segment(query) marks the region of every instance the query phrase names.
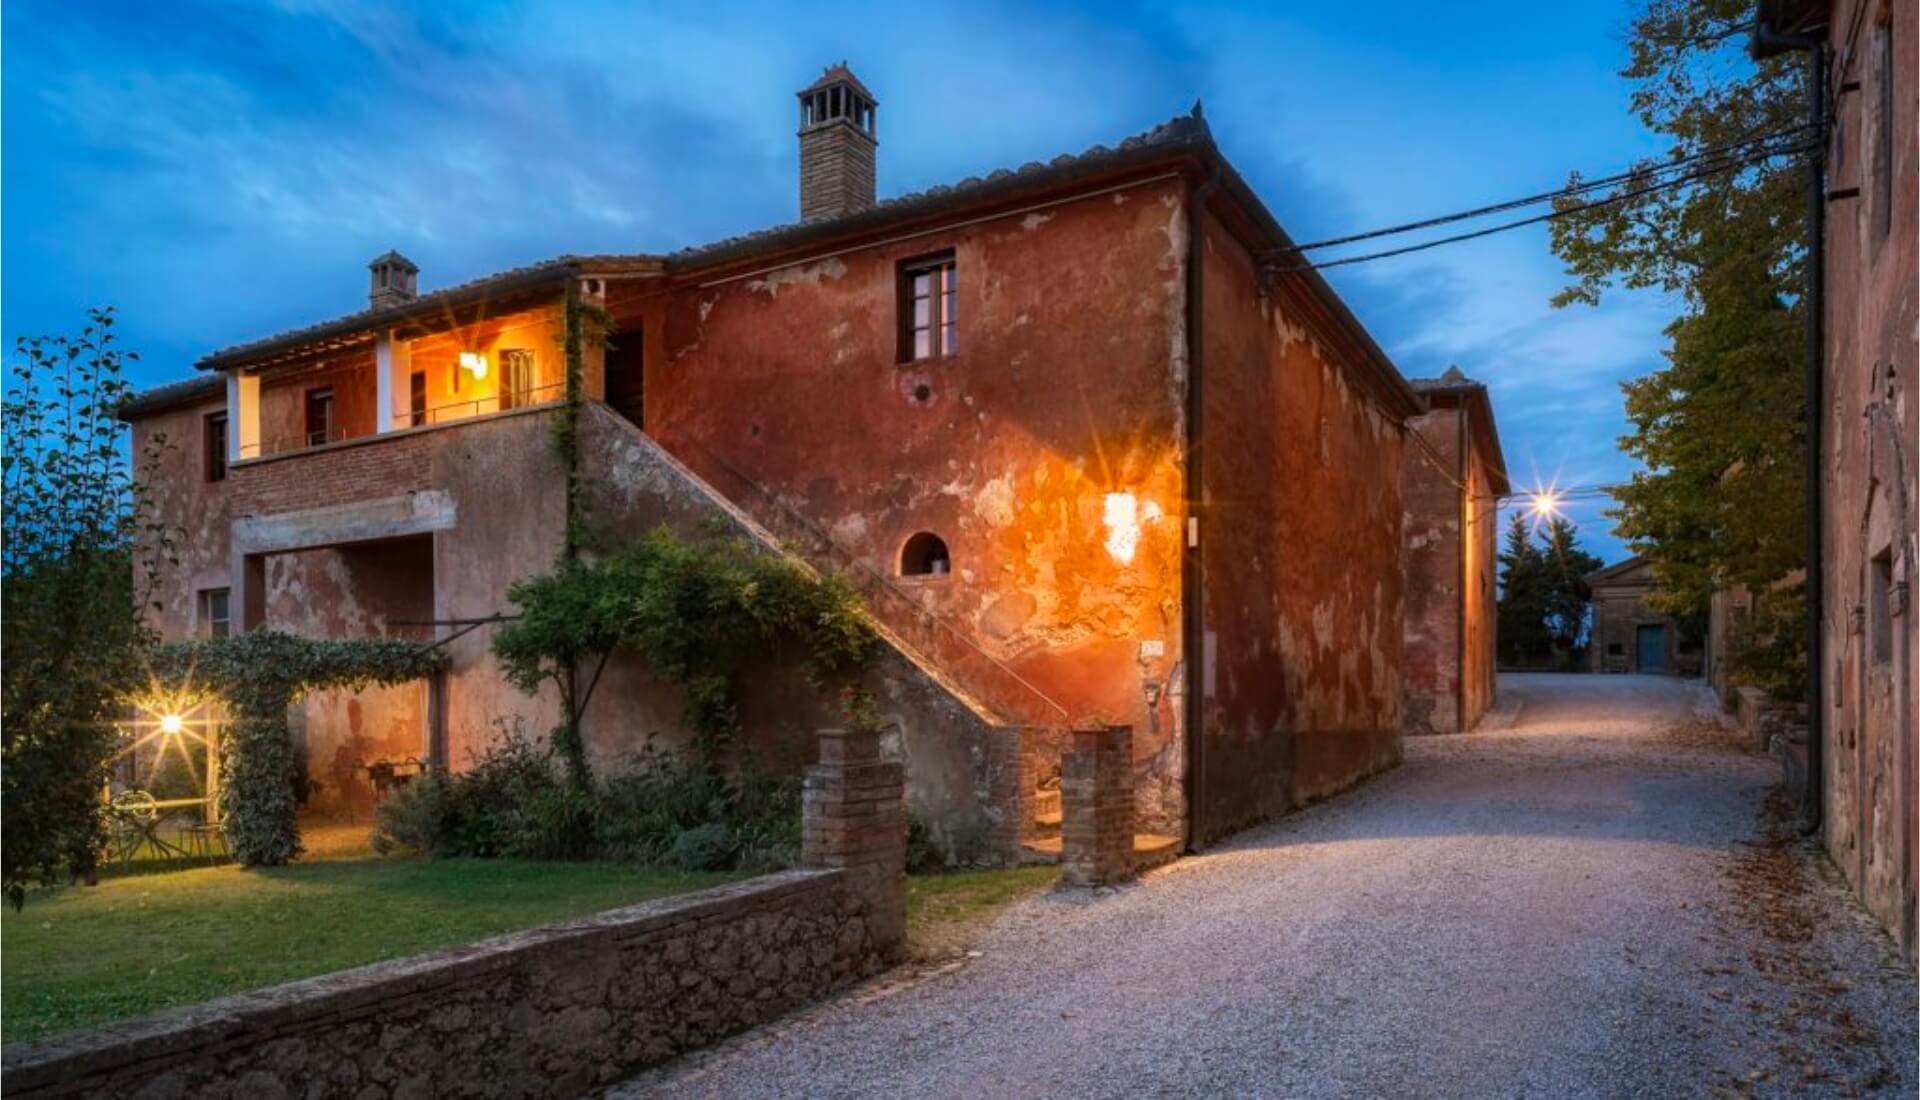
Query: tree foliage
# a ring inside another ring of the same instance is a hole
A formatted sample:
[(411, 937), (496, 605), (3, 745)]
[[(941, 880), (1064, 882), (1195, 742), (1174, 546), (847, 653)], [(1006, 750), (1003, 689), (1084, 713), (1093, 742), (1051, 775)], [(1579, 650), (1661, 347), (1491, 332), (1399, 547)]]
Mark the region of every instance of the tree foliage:
[[(123, 691), (139, 677), (141, 647), (150, 639), (138, 606), (172, 543), (165, 530), (140, 530), (136, 505), (144, 490), (121, 448), (115, 411), (132, 393), (123, 371), (137, 356), (116, 346), (112, 309), (98, 309), (77, 336), (23, 338), (16, 343), (4, 405), (4, 551), (0, 555), (1, 647), (0, 722), (4, 743), (0, 804), (4, 806), (3, 890), (17, 907), (30, 884), (91, 871), (102, 840), (97, 808)], [(139, 462), (147, 470), (167, 443), (157, 436)]]
[(1516, 665), (1535, 664), (1549, 659), (1556, 653), (1570, 653), (1584, 644), (1587, 634), (1590, 593), (1582, 578), (1603, 566), (1600, 558), (1578, 547), (1576, 530), (1570, 521), (1557, 517), (1548, 522), (1543, 536), (1536, 536), (1524, 514), (1512, 515), (1499, 558), (1502, 569), (1497, 621), (1498, 644), (1504, 661)]
[(752, 659), (796, 644), (807, 671), (818, 683), (856, 672), (870, 660), (877, 640), (851, 588), (839, 577), (819, 577), (795, 563), (732, 538), (684, 539), (661, 527), (637, 543), (588, 561), (563, 560), (554, 572), (518, 581), (508, 592), (521, 616), (495, 633), (493, 647), (512, 683), (530, 694), (549, 681), (560, 689), (565, 712), (553, 738), (577, 784), (589, 783), (578, 727), (604, 664), (615, 649), (626, 648), (638, 655), (655, 673), (680, 686), (684, 696), (683, 719), (708, 762), (716, 761), (736, 731), (735, 695), (738, 678)]
[[(1618, 532), (1651, 561), (1664, 610), (1689, 618), (1703, 615), (1711, 592), (1735, 583), (1762, 589), (1801, 567), (1803, 509), (1801, 356), (1805, 181), (1798, 159), (1771, 158), (1606, 207), (1573, 212), (1552, 224), (1552, 243), (1574, 280), (1555, 303), (1597, 303), (1610, 286), (1657, 289), (1681, 298), (1683, 314), (1668, 327), (1667, 365), (1623, 386), (1631, 432), (1620, 444), (1647, 467), (1616, 493)], [(1792, 131), (1807, 115), (1798, 67), (1785, 58), (1753, 63), (1745, 52), (1752, 0), (1646, 0), (1630, 31), (1631, 61), (1621, 74), (1632, 84), (1631, 106), (1645, 127), (1672, 140), (1671, 157), (1684, 157), (1760, 135)]]
[(400, 639), (307, 639), (269, 629), (220, 638), (192, 639), (156, 647), (150, 659), (151, 679), (144, 692), (148, 709), (164, 706), (177, 710), (205, 702), (220, 702), (227, 712), (220, 755), (222, 824), (232, 852), (243, 865), (280, 865), (300, 855), (294, 788), (296, 765), (288, 723), (288, 708), (309, 691), (339, 688), (355, 691), (373, 684), (387, 686), (425, 678), (447, 666), (445, 651)]

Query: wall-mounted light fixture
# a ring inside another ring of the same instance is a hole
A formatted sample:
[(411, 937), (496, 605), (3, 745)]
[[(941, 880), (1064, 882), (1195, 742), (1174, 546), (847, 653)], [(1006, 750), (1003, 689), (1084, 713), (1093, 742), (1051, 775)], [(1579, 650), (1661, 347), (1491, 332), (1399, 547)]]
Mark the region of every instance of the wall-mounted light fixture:
[(1158, 505), (1150, 500), (1143, 504), (1130, 492), (1115, 492), (1106, 494), (1104, 499), (1103, 522), (1108, 531), (1104, 546), (1115, 561), (1123, 565), (1130, 564), (1135, 556), (1144, 525), (1160, 518), (1162, 513)]
[(481, 380), (487, 376), (488, 368), (487, 358), (484, 353), (464, 351), (458, 354), (458, 364), (460, 368), (470, 373), (475, 380)]

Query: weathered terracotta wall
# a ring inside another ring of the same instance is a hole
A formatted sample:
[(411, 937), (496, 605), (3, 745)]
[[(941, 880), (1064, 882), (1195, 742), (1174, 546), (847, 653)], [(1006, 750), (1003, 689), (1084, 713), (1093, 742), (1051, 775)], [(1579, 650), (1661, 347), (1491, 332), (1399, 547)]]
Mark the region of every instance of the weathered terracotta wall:
[(342, 356), (315, 370), (263, 378), (260, 387), (260, 436), (262, 455), (308, 446), (306, 431), (306, 394), (313, 389), (331, 386), (333, 393), (333, 423), (329, 440), (372, 435), (376, 428), (376, 384), (372, 352), (361, 352)]
[(1466, 678), (1464, 636), (1467, 596), (1462, 592), (1467, 546), (1463, 525), (1466, 517), (1461, 487), (1468, 415), (1463, 407), (1446, 404), (1410, 420), (1409, 430), (1421, 433), (1429, 448), (1410, 447), (1405, 466), (1404, 510), (1405, 586), (1403, 669), (1403, 726), (1410, 735), (1460, 732)]
[[(433, 535), (434, 617), (441, 620), (481, 618), (512, 609), (505, 592), (520, 577), (551, 570), (562, 549), (566, 522), (564, 472), (550, 443), (559, 410), (515, 414), (429, 431), (420, 437), (431, 442), (430, 483), (452, 496), (458, 517), (456, 527)], [(490, 650), (493, 628), (482, 627), (448, 643), (447, 708), (448, 761), (456, 769), (497, 738), (501, 725), (522, 724), (529, 735), (544, 735), (560, 717), (556, 695), (550, 688), (531, 698), (506, 683)]]
[(1463, 532), (1460, 544), (1463, 557), (1463, 577), (1461, 647), (1461, 730), (1472, 730), (1494, 703), (1496, 694), (1497, 632), (1497, 549), (1498, 505), (1495, 476), (1482, 445), (1469, 448), (1465, 497), (1462, 503)]
[(1203, 840), (1332, 793), (1400, 760), (1402, 441), (1397, 424), (1351, 383), (1333, 352), (1283, 302), (1261, 294), (1248, 255), (1211, 217), (1205, 239), (1201, 537), (1206, 632), (1201, 681), (1205, 719), (1200, 788)]
[[(1145, 815), (1170, 824), (1182, 817), (1178, 715), (1167, 690), (1180, 660), (1178, 604), (1182, 273), (1185, 215), (1176, 184), (1150, 185), (708, 286), (646, 297), (617, 283), (609, 307), (620, 329), (645, 328), (648, 430), (674, 454), (772, 527), (778, 514), (801, 515), (866, 567), (891, 576), (903, 543), (918, 530), (936, 532), (951, 550), (952, 575), (911, 581), (912, 599), (952, 624), (957, 634), (1064, 708), (1063, 724), (1094, 720), (1133, 724)], [(951, 249), (958, 261), (958, 356), (906, 364), (897, 362), (896, 269), (900, 261)], [(1106, 494), (1131, 493), (1146, 521), (1130, 562), (1109, 554)], [(949, 672), (1001, 713), (1019, 713), (1031, 701), (1010, 677), (973, 677), (958, 663)]]
[[(1829, 187), (1860, 189), (1857, 196), (1827, 204), (1825, 416), (1823, 431), (1825, 656), (1823, 685), (1827, 703), (1824, 833), (1827, 847), (1867, 904), (1912, 956), (1915, 952), (1916, 846), (1920, 846), (1920, 746), (1916, 746), (1920, 652), (1915, 617), (1915, 530), (1920, 521), (1916, 468), (1920, 464), (1920, 392), (1915, 391), (1920, 350), (1920, 125), (1913, 115), (1920, 98), (1920, 38), (1912, 5), (1836, 0), (1830, 24), (1839, 31), (1856, 26), (1857, 9), (1866, 4), (1856, 40), (1834, 43), (1837, 61), (1831, 87), (1857, 81), (1858, 90), (1835, 101), (1844, 141), (1830, 144)], [(1888, 97), (1882, 43), (1891, 43), (1893, 84)], [(1895, 117), (1884, 117), (1884, 99), (1895, 104)]]
[[(1021, 731), (1005, 726), (896, 649), (886, 648), (864, 680), (888, 725), (887, 753), (906, 764), (909, 802), (952, 860), (1003, 861), (1013, 858), (1020, 835), (1017, 800), (1005, 797), (1006, 780), (1017, 767)], [(715, 525), (769, 545), (766, 533), (647, 437), (604, 406), (587, 406), (580, 434), (591, 531), (610, 542), (634, 540), (662, 525), (688, 538), (705, 534)], [(807, 680), (800, 666), (801, 654), (783, 654), (742, 676), (738, 712), (752, 764), (773, 773), (790, 774), (812, 761), (816, 730), (843, 725), (836, 702)], [(677, 687), (658, 678), (632, 655), (618, 655), (606, 668), (587, 713), (584, 730), (589, 749), (602, 770), (618, 770), (647, 745), (686, 752), (689, 741), (680, 724), (681, 694)]]
[[(265, 626), (306, 637), (431, 637), (431, 630), (403, 625), (432, 619), (432, 537), (416, 537), (275, 555), (266, 560)], [(316, 805), (329, 808), (361, 807), (371, 801), (367, 779), (354, 765), (373, 759), (427, 758), (427, 686), (422, 682), (356, 691), (332, 690), (309, 693), (297, 706), (293, 726), (295, 740), (305, 753)]]
[[(143, 519), (164, 524), (175, 531), (172, 554), (144, 552), (143, 557), (159, 568), (146, 610), (148, 620), (164, 640), (177, 640), (205, 632), (207, 626), (199, 620), (198, 592), (228, 587), (230, 580), (230, 481), (206, 481), (204, 438), (205, 417), (224, 408), (223, 398), (147, 416), (131, 424), (131, 450), (135, 477), (145, 477), (151, 494)], [(142, 473), (143, 457), (151, 452), (158, 459), (151, 473)], [(136, 565), (135, 585), (145, 585), (141, 566)]]

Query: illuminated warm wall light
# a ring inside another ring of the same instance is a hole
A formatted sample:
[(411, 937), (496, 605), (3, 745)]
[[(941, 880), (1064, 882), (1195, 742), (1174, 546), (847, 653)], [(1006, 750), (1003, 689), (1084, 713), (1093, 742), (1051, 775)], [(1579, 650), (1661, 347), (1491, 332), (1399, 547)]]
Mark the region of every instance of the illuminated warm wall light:
[(1160, 518), (1161, 512), (1157, 504), (1149, 501), (1142, 505), (1131, 492), (1106, 493), (1104, 500), (1103, 522), (1108, 532), (1104, 545), (1111, 556), (1122, 565), (1130, 564), (1137, 551), (1143, 525)]
[(475, 380), (483, 379), (487, 376), (488, 366), (487, 357), (482, 353), (474, 352), (460, 352), (458, 358), (459, 366), (470, 373)]
[(160, 720), (160, 729), (162, 733), (170, 735), (181, 733), (184, 728), (184, 721), (181, 715), (174, 713), (169, 713), (162, 716)]

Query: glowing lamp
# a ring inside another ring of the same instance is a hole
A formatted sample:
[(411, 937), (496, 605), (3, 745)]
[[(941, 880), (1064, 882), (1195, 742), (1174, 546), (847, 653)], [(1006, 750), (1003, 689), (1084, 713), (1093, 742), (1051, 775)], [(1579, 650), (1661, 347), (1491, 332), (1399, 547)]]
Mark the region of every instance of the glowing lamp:
[(1532, 494), (1531, 512), (1538, 518), (1545, 518), (1553, 515), (1558, 511), (1559, 497), (1552, 491), (1542, 491)]
[(1104, 546), (1115, 561), (1123, 565), (1131, 563), (1137, 551), (1143, 524), (1159, 518), (1160, 511), (1157, 505), (1150, 501), (1143, 506), (1131, 492), (1106, 493), (1104, 500), (1103, 523), (1108, 531)]
[(162, 716), (159, 724), (162, 732), (169, 735), (179, 734), (183, 730), (184, 721), (181, 715), (174, 713), (169, 713)]
[(483, 353), (473, 352), (461, 352), (458, 356), (458, 364), (460, 368), (469, 372), (475, 380), (485, 379), (488, 371), (487, 357)]

